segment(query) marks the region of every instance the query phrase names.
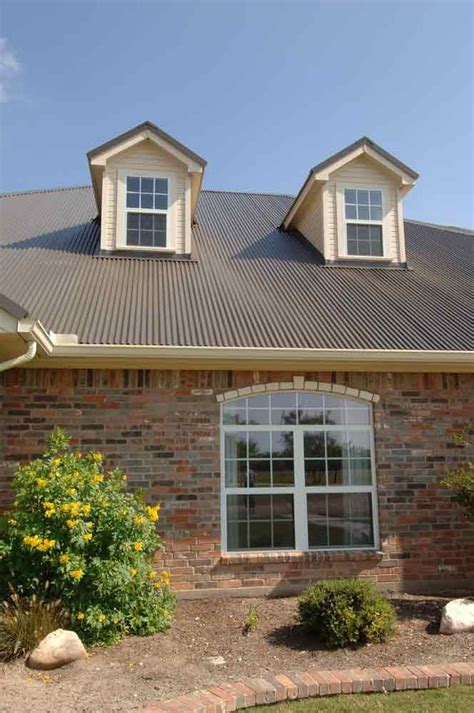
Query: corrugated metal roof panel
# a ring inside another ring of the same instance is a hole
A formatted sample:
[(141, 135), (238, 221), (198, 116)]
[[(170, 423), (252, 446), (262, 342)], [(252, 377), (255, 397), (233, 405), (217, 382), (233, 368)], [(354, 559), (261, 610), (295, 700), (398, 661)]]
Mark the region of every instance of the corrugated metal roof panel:
[(325, 267), (320, 256), (303, 237), (277, 229), (293, 200), (292, 196), (202, 191), (193, 234), (193, 260), (151, 259), (99, 255), (99, 230), (91, 187), (78, 188), (7, 195), (1, 198), (0, 291), (55, 332), (77, 333), (81, 343), (216, 346), (463, 350), (473, 348), (472, 236), (453, 230), (405, 221), (408, 260), (412, 269)]

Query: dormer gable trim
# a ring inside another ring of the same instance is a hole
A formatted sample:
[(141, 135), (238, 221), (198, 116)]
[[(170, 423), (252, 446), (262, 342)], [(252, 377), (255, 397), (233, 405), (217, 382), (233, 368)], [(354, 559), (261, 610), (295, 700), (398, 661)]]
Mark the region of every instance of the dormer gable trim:
[(87, 155), (89, 162), (94, 165), (104, 165), (107, 158), (128, 148), (145, 139), (149, 139), (155, 142), (159, 146), (173, 155), (187, 165), (191, 170), (198, 171), (204, 169), (207, 162), (197, 154), (162, 130), (150, 121), (146, 121), (89, 151)]
[(324, 183), (328, 181), (330, 174), (364, 154), (380, 164), (385, 169), (396, 175), (399, 179), (402, 193), (406, 192), (412, 188), (419, 174), (367, 137), (362, 138), (346, 147), (318, 164), (311, 169), (306, 180), (284, 218), (282, 222), (282, 227), (287, 230), (293, 219), (305, 200), (314, 182)]

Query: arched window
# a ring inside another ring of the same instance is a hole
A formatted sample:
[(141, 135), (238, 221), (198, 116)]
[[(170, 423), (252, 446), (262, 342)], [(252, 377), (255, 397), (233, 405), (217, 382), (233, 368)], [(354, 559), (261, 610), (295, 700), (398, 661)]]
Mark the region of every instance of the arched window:
[(339, 549), (373, 549), (377, 544), (376, 492), (374, 476), (372, 410), (370, 405), (359, 401), (320, 393), (288, 391), (249, 397), (227, 403), (222, 406), (222, 501), (223, 547), (225, 551)]

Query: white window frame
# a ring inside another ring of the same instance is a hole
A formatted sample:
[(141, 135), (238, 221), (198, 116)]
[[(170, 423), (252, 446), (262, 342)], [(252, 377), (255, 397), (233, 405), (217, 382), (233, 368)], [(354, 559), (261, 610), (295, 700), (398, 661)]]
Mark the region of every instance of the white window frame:
[[(339, 228), (338, 235), (338, 257), (345, 260), (384, 262), (389, 262), (394, 259), (390, 251), (389, 236), (389, 228), (387, 216), (386, 191), (386, 187), (379, 184), (359, 184), (336, 184), (337, 214), (337, 220)], [(371, 220), (347, 219), (345, 212), (345, 190), (381, 191), (382, 197), (382, 220), (378, 221)], [(380, 226), (382, 229), (382, 248), (383, 252), (382, 256), (360, 255), (351, 255), (348, 253), (347, 236), (347, 224), (354, 224)]]
[[(153, 171), (125, 169), (118, 171), (117, 190), (117, 230), (116, 243), (117, 249), (131, 251), (173, 254), (176, 250), (175, 220), (174, 211), (175, 182), (172, 174)], [(163, 214), (167, 215), (166, 226), (166, 247), (142, 246), (133, 246), (127, 244), (127, 216), (128, 212), (142, 214)], [(168, 209), (127, 208), (126, 202), (127, 192), (127, 177), (136, 177), (159, 178), (167, 180), (168, 188)]]
[[(341, 401), (362, 403), (369, 408), (369, 425), (321, 425), (317, 424), (285, 425), (232, 425), (223, 423), (224, 407), (245, 399), (241, 397), (221, 404), (220, 415), (221, 474), (221, 549), (224, 554), (241, 554), (287, 552), (297, 552), (372, 551), (380, 550), (380, 543), (375, 460), (375, 446), (373, 420), (373, 407), (365, 402), (345, 396), (340, 396)], [(255, 432), (260, 431), (266, 432), (270, 431), (293, 432), (294, 464), (294, 486), (241, 488), (225, 486), (225, 433), (243, 431)], [(227, 541), (227, 495), (261, 495), (294, 494), (295, 548), (277, 548), (228, 550)], [(339, 486), (307, 486), (305, 482), (304, 453), (304, 432), (341, 431), (349, 431), (369, 432), (371, 471), (371, 484), (360, 486), (345, 485)], [(331, 494), (348, 494), (367, 493), (371, 495), (373, 544), (369, 545), (322, 547), (309, 547), (308, 536), (307, 495), (312, 493)], [(313, 392), (294, 390), (274, 393), (302, 393), (306, 395)], [(330, 394), (332, 398), (338, 395)]]

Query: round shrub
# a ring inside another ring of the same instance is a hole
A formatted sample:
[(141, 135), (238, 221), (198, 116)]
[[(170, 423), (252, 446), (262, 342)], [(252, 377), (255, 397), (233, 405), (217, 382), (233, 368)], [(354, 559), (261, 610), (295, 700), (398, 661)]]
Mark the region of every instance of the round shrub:
[(333, 579), (322, 581), (307, 588), (300, 597), (298, 602), (299, 620), (306, 626), (323, 642), (329, 647), (333, 648), (370, 642), (384, 642), (393, 631), (396, 618), (394, 608), (378, 591), (373, 583), (357, 579)]
[(159, 577), (152, 567), (152, 555), (162, 544), (154, 529), (159, 516), (160, 505), (147, 505), (141, 498), (126, 491), (126, 476), (118, 470), (104, 473), (102, 454), (98, 452), (83, 453), (75, 451), (69, 445), (69, 438), (57, 428), (48, 440), (48, 448), (42, 457), (17, 469), (12, 486), (16, 496), (12, 511), (8, 515), (5, 532), (0, 538), (0, 589), (11, 587), (22, 596), (32, 596), (48, 582), (51, 599), (60, 598), (70, 615), (71, 625), (86, 643), (112, 643), (128, 633), (147, 635), (167, 628), (172, 623), (175, 599), (169, 588), (169, 575), (165, 571)]

